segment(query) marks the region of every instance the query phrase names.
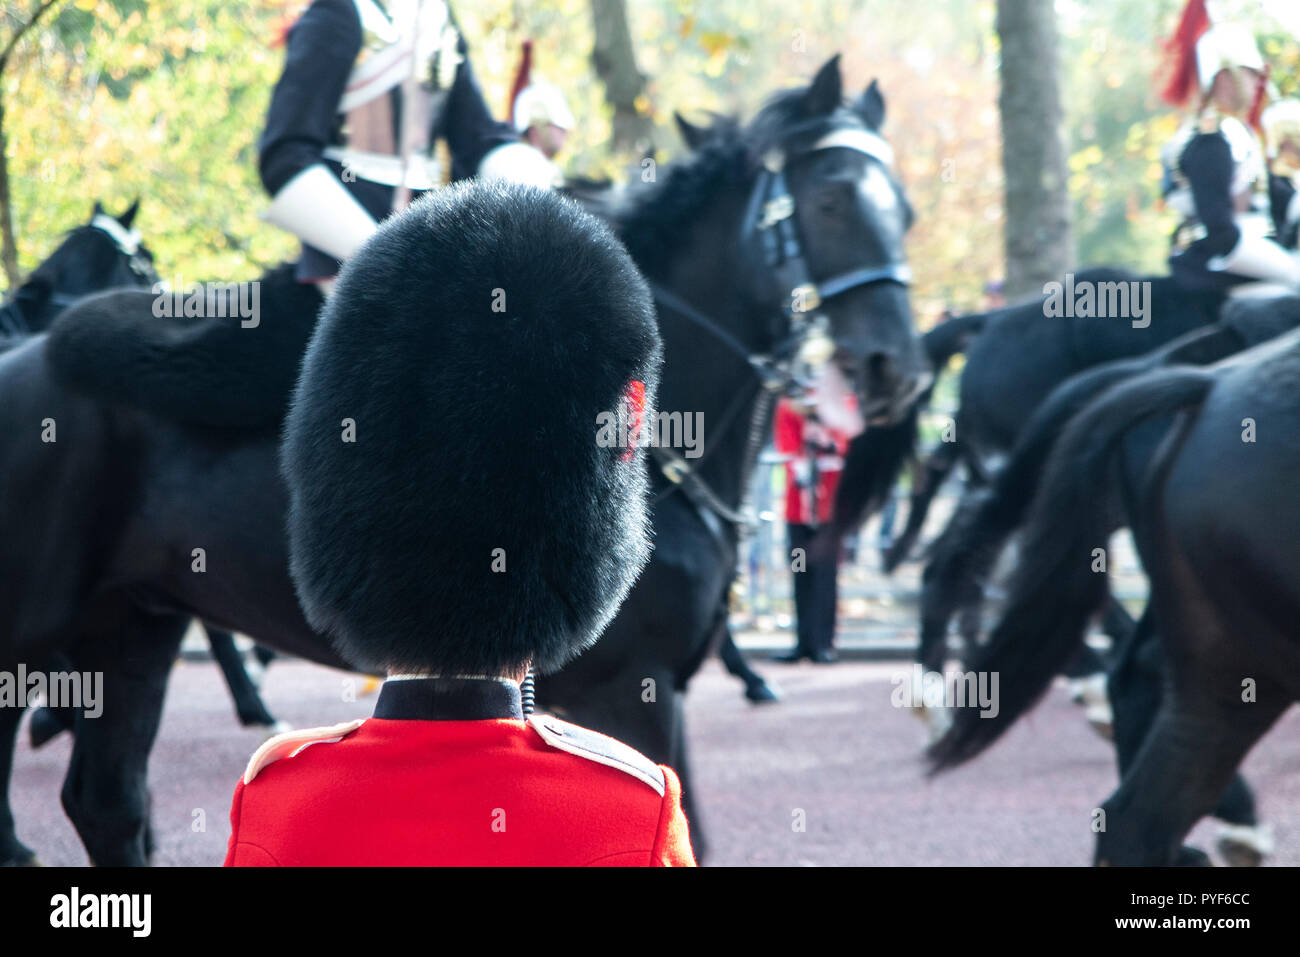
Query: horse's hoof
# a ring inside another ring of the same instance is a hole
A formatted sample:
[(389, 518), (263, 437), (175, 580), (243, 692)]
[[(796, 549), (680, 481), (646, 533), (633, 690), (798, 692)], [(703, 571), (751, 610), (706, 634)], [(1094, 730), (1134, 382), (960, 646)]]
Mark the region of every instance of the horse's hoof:
[(293, 726), (287, 722), (282, 720), (277, 720), (273, 724), (266, 728), (266, 740), (287, 732), (293, 730)]
[(1184, 867), (1211, 867), (1213, 863), (1209, 855), (1197, 848), (1189, 846), (1182, 846), (1175, 857), (1174, 865)]
[(1238, 867), (1255, 867), (1261, 865), (1265, 857), (1273, 852), (1274, 848), (1271, 830), (1262, 825), (1224, 825), (1221, 829), (1217, 844), (1217, 849), (1220, 855), (1229, 866)]
[(758, 682), (748, 685), (745, 691), (745, 697), (751, 702), (756, 704), (775, 703), (781, 701), (781, 695), (778, 689), (771, 685), (765, 680), (759, 680)]
[(1107, 740), (1113, 740), (1114, 734), (1113, 726), (1114, 717), (1107, 693), (1107, 681), (1105, 673), (1096, 673), (1085, 678), (1070, 680), (1069, 691), (1072, 701), (1085, 706), (1085, 718), (1100, 736)]
[(67, 729), (48, 708), (42, 707), (33, 711), (29, 725), (29, 740), (33, 750), (38, 749)]
[(1109, 709), (1107, 709), (1107, 714), (1102, 717), (1096, 717), (1089, 715), (1088, 720), (1090, 725), (1099, 736), (1108, 741), (1114, 741), (1113, 717), (1109, 713)]
[(1108, 701), (1107, 688), (1107, 675), (1103, 672), (1099, 672), (1080, 678), (1073, 678), (1068, 680), (1067, 687), (1071, 701), (1077, 704), (1090, 704), (1100, 701)]
[(934, 707), (920, 706), (909, 709), (927, 726), (927, 744), (933, 744), (941, 738), (952, 724), (952, 718), (948, 708), (942, 707)]
[(34, 852), (24, 846), (20, 845), (11, 855), (0, 861), (0, 867), (42, 867)]
[(255, 656), (250, 656), (244, 660), (244, 669), (250, 681), (255, 689), (260, 693), (266, 675), (267, 669)]

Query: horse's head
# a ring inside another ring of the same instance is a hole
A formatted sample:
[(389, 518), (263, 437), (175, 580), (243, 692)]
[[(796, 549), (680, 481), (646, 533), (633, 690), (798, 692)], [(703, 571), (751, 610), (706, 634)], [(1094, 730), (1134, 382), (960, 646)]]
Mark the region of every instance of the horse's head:
[(97, 201), (88, 223), (72, 230), (55, 252), (32, 274), (48, 276), (59, 299), (69, 300), (91, 293), (114, 287), (152, 285), (158, 281), (152, 253), (142, 241), (140, 234), (131, 227), (140, 205), (138, 199), (120, 216), (109, 215)]
[(875, 81), (853, 104), (845, 103), (837, 55), (822, 67), (808, 87), (776, 95), (749, 125), (746, 136), (761, 167), (742, 230), (741, 242), (762, 302), (780, 302), (788, 324), (787, 340), (805, 342), (823, 330), (831, 340), (821, 357), (856, 391), (864, 418), (875, 425), (896, 421), (928, 383), (930, 373), (914, 329), (907, 290), (910, 274), (904, 258), (903, 240), (914, 214), (892, 169), (892, 150), (879, 133), (886, 107)]
[(131, 226), (138, 209), (138, 200), (119, 217), (110, 216), (96, 201), (89, 223), (71, 230), (57, 248), (0, 307), (0, 332), (9, 335), (22, 335), (43, 331), (60, 311), (81, 297), (113, 287), (150, 285), (158, 281), (151, 253)]

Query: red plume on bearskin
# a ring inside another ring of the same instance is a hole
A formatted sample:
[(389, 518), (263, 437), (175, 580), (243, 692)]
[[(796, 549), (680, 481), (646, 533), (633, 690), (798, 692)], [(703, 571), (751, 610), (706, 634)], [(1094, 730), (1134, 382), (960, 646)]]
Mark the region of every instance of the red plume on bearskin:
[(508, 116), (506, 121), (513, 123), (515, 104), (520, 93), (528, 86), (530, 81), (533, 55), (533, 43), (532, 39), (523, 41), (520, 60), (511, 89), (507, 105)]
[(1174, 34), (1164, 43), (1165, 54), (1161, 72), (1163, 79), (1161, 98), (1170, 105), (1181, 106), (1187, 103), (1198, 86), (1196, 46), (1199, 39), (1210, 28), (1210, 19), (1204, 0), (1188, 0)]
[(622, 457), (624, 461), (631, 459), (638, 444), (645, 414), (646, 400), (646, 388), (644, 382), (637, 380), (630, 380), (622, 396), (627, 423), (627, 447)]

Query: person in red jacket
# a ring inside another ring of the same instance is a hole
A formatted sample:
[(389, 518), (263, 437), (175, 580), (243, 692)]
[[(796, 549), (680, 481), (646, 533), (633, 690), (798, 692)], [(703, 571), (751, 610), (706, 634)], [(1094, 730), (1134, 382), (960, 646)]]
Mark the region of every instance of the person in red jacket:
[[(544, 676), (595, 642), (649, 557), (648, 480), (637, 429), (655, 400), (662, 351), (649, 290), (609, 228), (565, 198), (531, 187), (473, 182), (432, 193), (385, 222), (344, 267), (308, 350), (284, 432), (282, 461), (290, 502), (288, 525), (292, 576), (307, 619), (357, 668), (387, 676), (371, 718), (272, 738), (254, 754), (235, 790), (226, 863), (233, 866), (405, 865), (630, 866), (695, 864), (677, 775), (616, 740), (547, 715), (529, 715), (521, 688), (531, 668)], [(623, 416), (628, 429), (601, 429), (608, 416)]]
[(812, 401), (781, 399), (777, 406), (774, 430), (775, 451), (790, 456), (786, 463), (786, 518), (794, 579), (794, 597), (797, 639), (795, 650), (776, 659), (792, 663), (807, 659), (816, 663), (830, 663), (836, 660), (834, 649), (837, 597), (837, 577), (841, 551), (839, 541), (829, 548), (813, 546), (821, 527), (830, 521), (850, 433), (822, 422)]

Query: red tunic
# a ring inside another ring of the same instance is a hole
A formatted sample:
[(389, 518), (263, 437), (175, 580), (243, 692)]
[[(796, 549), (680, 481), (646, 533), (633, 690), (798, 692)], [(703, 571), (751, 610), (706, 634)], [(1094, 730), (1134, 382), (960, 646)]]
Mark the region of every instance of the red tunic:
[[(843, 469), (843, 459), (849, 440), (846, 434), (817, 423), (811, 423), (794, 411), (789, 400), (781, 399), (777, 406), (774, 428), (774, 446), (776, 451), (792, 456), (786, 464), (786, 522), (792, 524), (823, 524), (830, 521), (835, 496)], [(810, 438), (823, 449), (817, 456), (818, 479), (815, 492), (817, 519), (813, 522), (810, 501), (813, 496), (809, 478), (811, 474)]]
[[(689, 866), (694, 864), (677, 776), (619, 742), (547, 716), (447, 720), (370, 718), (354, 728), (319, 729), (318, 742), (300, 746), (304, 733), (291, 734), (277, 749), (274, 738), (260, 749), (234, 793), (226, 866)], [(295, 752), (275, 759), (276, 752)]]

